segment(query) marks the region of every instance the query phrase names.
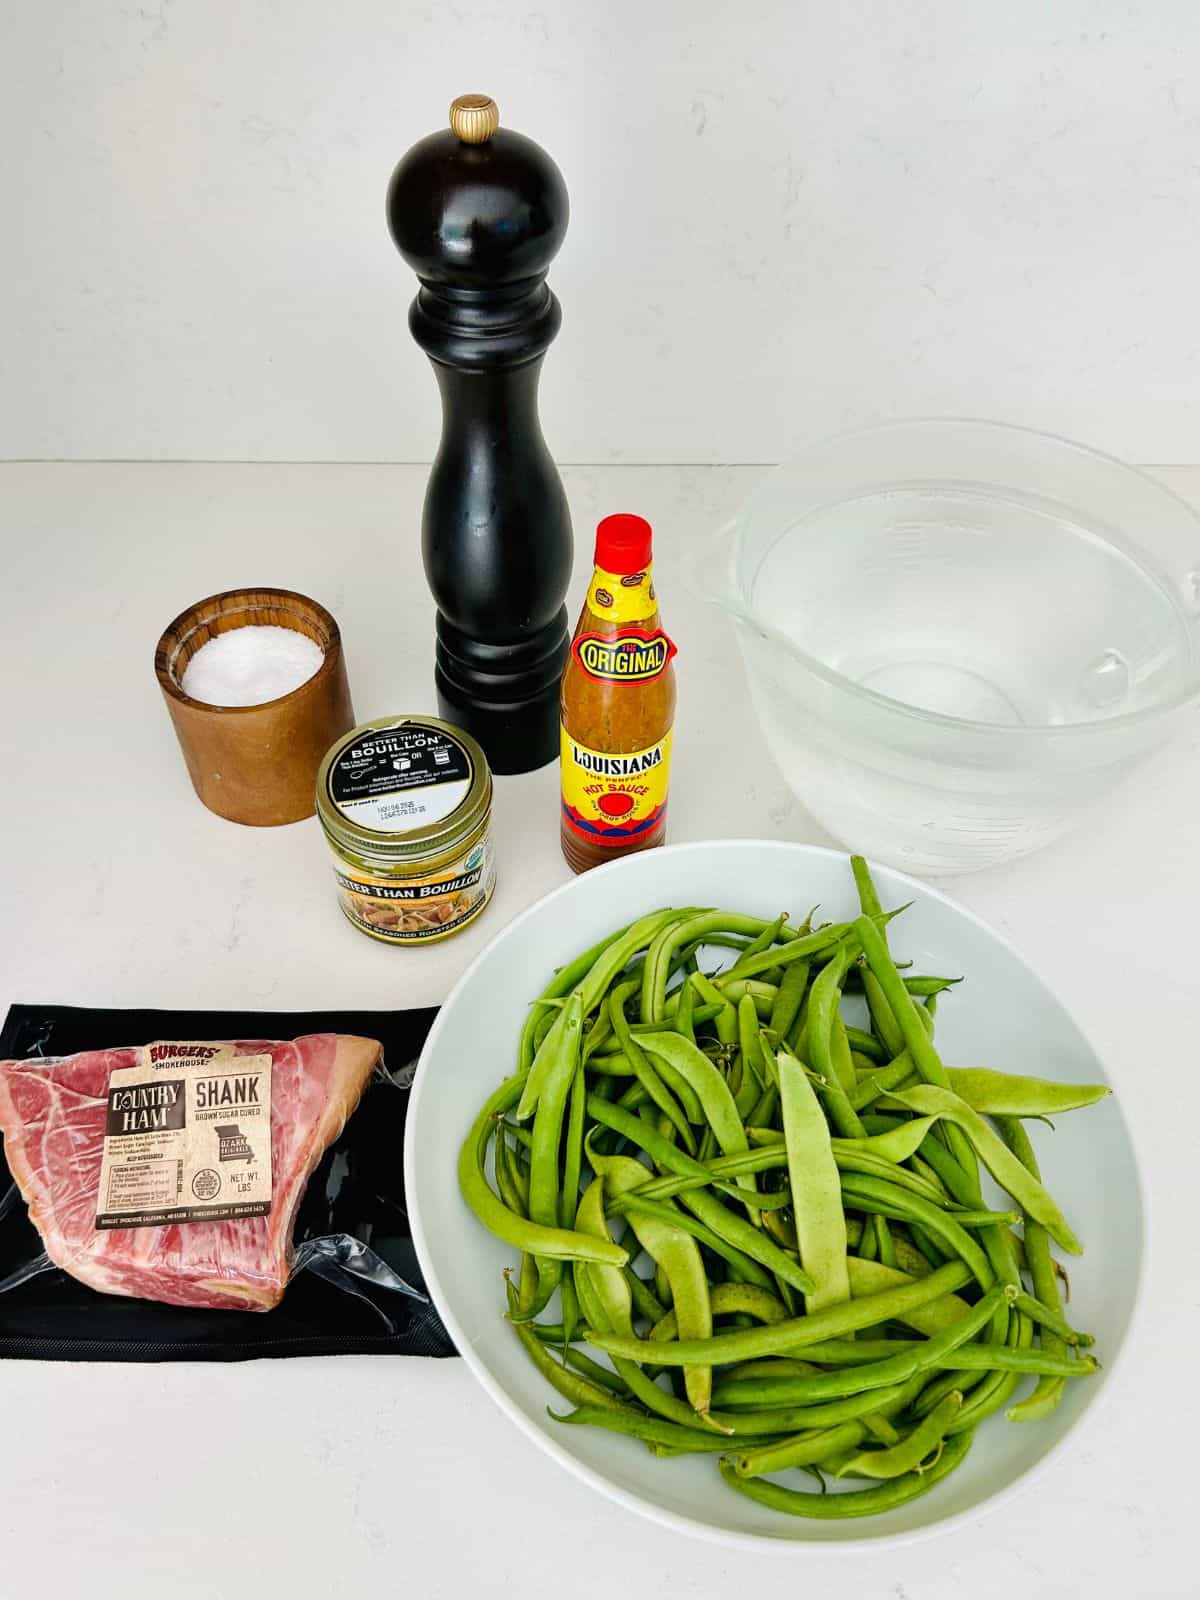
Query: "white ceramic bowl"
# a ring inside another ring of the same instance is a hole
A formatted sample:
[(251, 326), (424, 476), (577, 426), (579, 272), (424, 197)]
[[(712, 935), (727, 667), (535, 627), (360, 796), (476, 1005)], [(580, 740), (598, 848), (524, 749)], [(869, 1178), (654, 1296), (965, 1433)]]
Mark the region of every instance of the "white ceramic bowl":
[[(478, 1106), (514, 1065), (516, 1042), (528, 1001), (548, 982), (553, 969), (616, 927), (657, 906), (712, 905), (771, 917), (786, 909), (800, 917), (816, 901), (830, 920), (854, 915), (858, 906), (846, 856), (813, 846), (730, 840), (652, 851), (603, 867), (549, 894), (498, 934), (456, 985), (429, 1035), (416, 1076), (405, 1141), (406, 1185), (416, 1248), (433, 1298), (460, 1352), (488, 1394), (543, 1449), (580, 1478), (617, 1501), (668, 1526), (738, 1545), (797, 1543), (863, 1547), (915, 1536), (993, 1506), (1055, 1452), (1108, 1386), (1138, 1298), (1143, 1250), (1143, 1206), (1134, 1154), (1116, 1098), (1060, 1118), (1056, 1133), (1031, 1124), (1045, 1176), (1086, 1247), (1086, 1256), (1071, 1263), (1071, 1320), (1096, 1334), (1103, 1373), (1071, 1384), (1061, 1408), (1044, 1423), (1013, 1425), (996, 1415), (982, 1426), (964, 1466), (928, 1494), (885, 1516), (848, 1522), (807, 1521), (770, 1511), (728, 1489), (709, 1457), (658, 1459), (636, 1440), (595, 1429), (557, 1425), (546, 1416), (547, 1404), (564, 1407), (532, 1367), (503, 1315), (502, 1270), (515, 1255), (481, 1228), (458, 1194), (456, 1153)], [(1041, 980), (1005, 941), (944, 895), (897, 872), (880, 867), (874, 874), (885, 905), (915, 902), (892, 929), (893, 950), (926, 971), (967, 976), (938, 1009), (938, 1042), (947, 1060), (1076, 1081), (1104, 1081), (1104, 1071), (1084, 1036)]]

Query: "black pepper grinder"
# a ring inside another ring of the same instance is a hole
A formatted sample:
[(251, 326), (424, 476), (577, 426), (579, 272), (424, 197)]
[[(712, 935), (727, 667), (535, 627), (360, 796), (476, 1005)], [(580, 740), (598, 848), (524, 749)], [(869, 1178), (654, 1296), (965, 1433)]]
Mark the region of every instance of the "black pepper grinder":
[(466, 95), (452, 102), (449, 128), (419, 141), (395, 167), (386, 205), (392, 239), (422, 285), (410, 310), (410, 330), (433, 364), (442, 399), (443, 432), (423, 503), (422, 544), (426, 575), (438, 608), (435, 678), (441, 714), (476, 737), (496, 773), (532, 771), (557, 757), (559, 746), (558, 686), (570, 642), (564, 598), (572, 569), (573, 535), (563, 486), (540, 429), (536, 398), (542, 358), (561, 325), (560, 306), (544, 278), (566, 232), (569, 202), (561, 173), (546, 153), (527, 137), (499, 127), (498, 107), (486, 96)]

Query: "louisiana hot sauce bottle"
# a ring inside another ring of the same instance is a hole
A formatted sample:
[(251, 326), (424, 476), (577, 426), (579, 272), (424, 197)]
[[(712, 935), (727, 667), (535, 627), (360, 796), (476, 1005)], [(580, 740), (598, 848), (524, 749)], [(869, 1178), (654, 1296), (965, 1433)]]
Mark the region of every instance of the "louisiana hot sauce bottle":
[(621, 855), (663, 844), (676, 692), (674, 666), (675, 645), (662, 629), (652, 575), (652, 528), (646, 520), (630, 513), (603, 518), (596, 531), (595, 568), (561, 682), (561, 845), (568, 864), (578, 873)]

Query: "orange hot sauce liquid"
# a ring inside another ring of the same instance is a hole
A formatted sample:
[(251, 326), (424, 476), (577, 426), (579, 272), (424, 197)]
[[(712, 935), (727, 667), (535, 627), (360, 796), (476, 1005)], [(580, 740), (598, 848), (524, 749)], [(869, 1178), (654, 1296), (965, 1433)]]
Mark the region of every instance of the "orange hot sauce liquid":
[[(561, 681), (562, 761), (561, 847), (569, 866), (578, 873), (625, 855), (663, 844), (666, 834), (666, 786), (676, 699), (674, 647), (664, 634), (653, 588), (649, 523), (625, 515), (606, 518), (597, 530), (597, 568), (573, 637), (571, 653)], [(634, 669), (626, 679), (618, 674), (624, 664)], [(608, 762), (608, 757), (627, 757), (627, 762)]]

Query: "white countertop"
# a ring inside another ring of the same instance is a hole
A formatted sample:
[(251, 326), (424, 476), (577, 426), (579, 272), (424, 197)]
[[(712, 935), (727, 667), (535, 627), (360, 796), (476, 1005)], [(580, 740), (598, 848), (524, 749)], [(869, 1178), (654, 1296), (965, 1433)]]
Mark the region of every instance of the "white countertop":
[[(1192, 1446), (1200, 1421), (1192, 1323), (1200, 1309), (1194, 1222), (1200, 1203), (1192, 1124), (1200, 1118), (1195, 908), (1200, 901), (1200, 720), (1194, 718), (1175, 745), (1078, 833), (1034, 859), (950, 883), (951, 891), (1017, 942), (1074, 1012), (1117, 1078), (1150, 1185), (1152, 1249), (1144, 1315), (1114, 1392), (1066, 1453), (1003, 1511), (920, 1545), (861, 1556), (737, 1554), (663, 1530), (604, 1501), (541, 1456), (491, 1405), (460, 1362), (356, 1357), (222, 1366), (0, 1365), (2, 1597), (355, 1597), (527, 1594), (704, 1596), (743, 1588), (769, 1600), (819, 1584), (824, 1600), (919, 1600), (1194, 1594)], [(467, 962), (516, 910), (569, 876), (557, 847), (556, 769), (497, 781), (496, 834), (501, 886), (477, 927), (428, 951), (390, 950), (359, 936), (336, 912), (316, 821), (277, 830), (242, 829), (214, 818), (194, 799), (153, 677), (152, 650), (162, 626), (195, 598), (240, 584), (286, 585), (325, 602), (341, 623), (358, 716), (432, 710), (432, 607), (420, 569), (417, 540), (423, 467), (126, 465), (0, 465), (6, 768), (0, 790), (0, 1000), (203, 1007), (402, 1007), (439, 1002)], [(583, 559), (599, 514), (636, 508), (655, 522), (664, 617), (679, 643), (680, 699), (670, 836), (752, 836), (825, 841), (773, 768), (753, 723), (731, 630), (684, 593), (677, 554), (735, 508), (760, 468), (606, 467), (564, 473)], [(1199, 467), (1161, 474), (1200, 501)], [(724, 758), (710, 762), (705, 741), (718, 725)], [(578, 606), (586, 577), (581, 560), (570, 602)]]

